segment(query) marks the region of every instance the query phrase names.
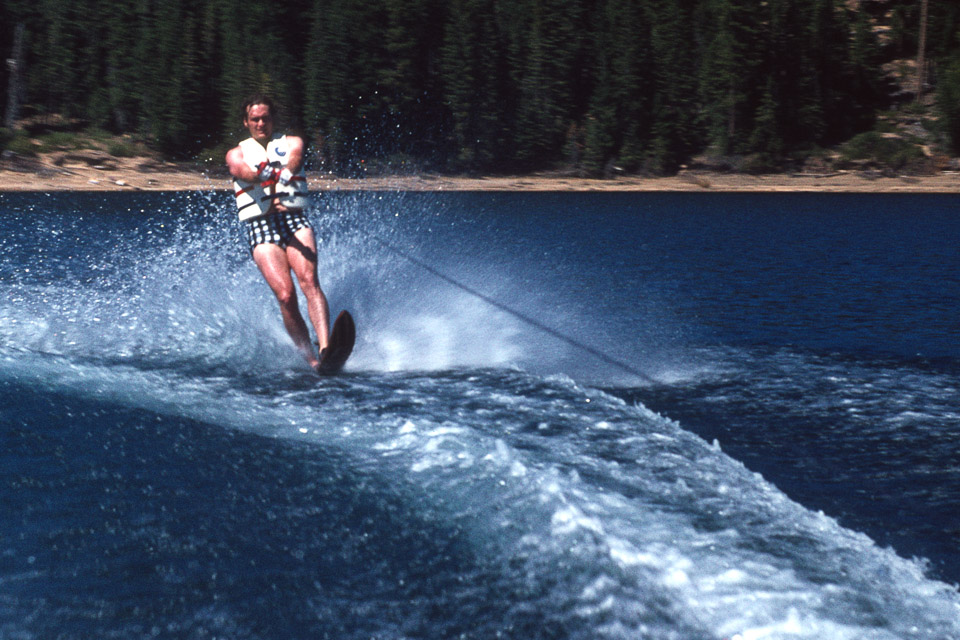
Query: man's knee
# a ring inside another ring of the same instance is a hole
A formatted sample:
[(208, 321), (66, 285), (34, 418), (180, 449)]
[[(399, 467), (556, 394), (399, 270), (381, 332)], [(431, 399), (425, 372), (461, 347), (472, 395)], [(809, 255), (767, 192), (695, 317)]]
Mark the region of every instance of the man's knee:
[(306, 293), (319, 289), (319, 283), (317, 275), (312, 268), (303, 273), (298, 273), (297, 278), (301, 288)]
[(274, 291), (276, 298), (281, 307), (286, 307), (295, 306), (297, 303), (297, 297), (295, 289), (291, 286), (289, 287), (282, 287), (275, 290)]

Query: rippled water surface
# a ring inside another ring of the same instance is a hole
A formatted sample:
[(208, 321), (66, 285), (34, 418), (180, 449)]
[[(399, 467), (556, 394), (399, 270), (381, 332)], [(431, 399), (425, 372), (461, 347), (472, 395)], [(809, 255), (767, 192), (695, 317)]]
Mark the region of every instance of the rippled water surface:
[(358, 322), (358, 346), (344, 376), (319, 380), (305, 367), (284, 332), (272, 297), (247, 255), (226, 194), (4, 194), (0, 204), (0, 638), (647, 638), (652, 639), (793, 638), (960, 638), (960, 390), (960, 261), (955, 247), (960, 225), (951, 197), (673, 194), (329, 194), (316, 198), (310, 214), (320, 236), (320, 278), (334, 309), (349, 308)]

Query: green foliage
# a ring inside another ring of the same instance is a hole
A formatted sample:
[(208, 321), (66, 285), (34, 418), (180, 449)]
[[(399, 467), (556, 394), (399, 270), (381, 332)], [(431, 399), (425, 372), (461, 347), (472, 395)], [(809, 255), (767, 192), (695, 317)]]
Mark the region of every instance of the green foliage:
[(89, 147), (89, 141), (87, 137), (75, 132), (56, 131), (44, 135), (38, 136), (39, 148), (41, 152), (74, 150)]
[(946, 141), (949, 148), (953, 153), (960, 155), (960, 55), (957, 55), (944, 69), (937, 93), (937, 105), (941, 115), (941, 121)]
[(3, 150), (9, 151), (18, 155), (27, 156), (35, 156), (38, 151), (37, 147), (24, 132), (11, 132), (6, 129), (0, 129), (0, 144)]
[(498, 133), (502, 112), (502, 103), (496, 72), (504, 63), (497, 50), (484, 45), (494, 40), (497, 29), (492, 0), (454, 0), (451, 7), (451, 23), (445, 32), (440, 61), (444, 72), (442, 77), (447, 107), (451, 121), (450, 142), (456, 152), (451, 166), (462, 169), (480, 168), (495, 169), (499, 149), (503, 149), (505, 141)]
[[(852, 4), (841, 0), (291, 0), (86, 0), (8, 0), (0, 5), (0, 44), (8, 50), (15, 22), (27, 25), (26, 115), (73, 118), (115, 134), (134, 134), (170, 157), (196, 157), (240, 139), (239, 104), (247, 94), (270, 92), (283, 107), (282, 125), (306, 136), (317, 164), (343, 172), (362, 171), (361, 167), (426, 166), (467, 171), (514, 171), (567, 165), (600, 176), (615, 166), (627, 171), (671, 173), (703, 150), (742, 158), (739, 163), (763, 169), (782, 165), (802, 149), (830, 146), (873, 127), (877, 110), (887, 107), (880, 66), (892, 56), (914, 55), (919, 17), (915, 0)], [(931, 0), (928, 42), (947, 140), (958, 151), (958, 70), (945, 61), (959, 49), (960, 3)], [(891, 28), (885, 46), (877, 41), (872, 20), (886, 18)], [(6, 68), (0, 70), (0, 98), (6, 93)]]
[(519, 74), (517, 111), (515, 115), (517, 122), (517, 144), (516, 159), (527, 167), (539, 164), (544, 157), (556, 157), (560, 155), (574, 106), (572, 90), (576, 83), (575, 61), (578, 55), (579, 24), (583, 21), (583, 3), (569, 0), (540, 0), (527, 3), (529, 11), (524, 29), (527, 48), (522, 63), (515, 69)]
[(746, 150), (745, 141), (750, 132), (753, 107), (756, 102), (755, 92), (758, 85), (759, 64), (762, 59), (761, 43), (758, 39), (760, 24), (760, 4), (747, 0), (706, 0), (705, 8), (713, 29), (709, 35), (701, 70), (700, 94), (704, 101), (703, 117), (707, 129), (709, 144), (720, 154), (741, 153)]
[(234, 140), (226, 140), (214, 145), (203, 148), (197, 152), (194, 160), (202, 166), (209, 168), (218, 168), (224, 165), (226, 153), (236, 144)]
[(599, 78), (590, 107), (591, 119), (588, 124), (585, 158), (588, 170), (594, 173), (605, 172), (611, 163), (629, 170), (637, 170), (643, 166), (645, 152), (651, 134), (654, 76), (652, 43), (646, 2), (626, 3), (610, 0), (604, 3), (598, 31), (600, 36), (595, 48), (598, 53)]
[(902, 168), (915, 161), (924, 157), (923, 151), (915, 144), (890, 134), (885, 134), (875, 131), (871, 131), (856, 135), (841, 147), (842, 160), (851, 161), (864, 161), (885, 167), (896, 168)]
[(142, 154), (144, 150), (141, 146), (129, 140), (123, 139), (114, 139), (106, 143), (106, 151), (112, 156), (120, 158), (125, 158), (136, 157)]
[(646, 15), (651, 28), (650, 48), (653, 64), (652, 85), (655, 89), (651, 104), (650, 139), (644, 154), (644, 167), (655, 173), (672, 173), (697, 150), (704, 133), (696, 121), (700, 108), (695, 75), (690, 71), (696, 68), (695, 48), (682, 44), (696, 41), (689, 3), (682, 0), (653, 0)]

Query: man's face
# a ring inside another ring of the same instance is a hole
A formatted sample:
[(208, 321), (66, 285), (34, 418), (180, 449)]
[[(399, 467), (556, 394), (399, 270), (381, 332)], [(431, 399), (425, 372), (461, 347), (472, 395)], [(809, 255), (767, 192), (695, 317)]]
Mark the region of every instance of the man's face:
[(247, 107), (247, 113), (244, 123), (252, 137), (259, 142), (264, 142), (272, 137), (273, 129), (273, 124), (272, 115), (268, 106), (263, 104), (255, 104)]

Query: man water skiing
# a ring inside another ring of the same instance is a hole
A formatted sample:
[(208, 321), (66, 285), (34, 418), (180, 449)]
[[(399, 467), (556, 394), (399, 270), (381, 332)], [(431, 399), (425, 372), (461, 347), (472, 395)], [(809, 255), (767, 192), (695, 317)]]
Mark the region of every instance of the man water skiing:
[(299, 309), (292, 271), (307, 302), (308, 313), (316, 334), (321, 355), (327, 347), (329, 339), (329, 312), (327, 300), (318, 283), (316, 239), (303, 210), (306, 205), (307, 185), (303, 170), (304, 154), (304, 141), (296, 136), (274, 134), (275, 106), (268, 96), (257, 95), (246, 100), (243, 105), (242, 121), (251, 136), (226, 154), (226, 164), (234, 181), (239, 217), (245, 226), (252, 257), (279, 302), (284, 325), (296, 346), (314, 369), (318, 368), (319, 360), (313, 349), (308, 329)]

